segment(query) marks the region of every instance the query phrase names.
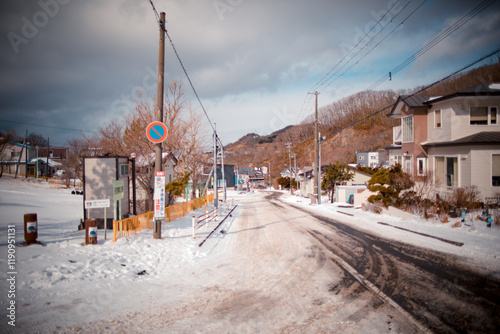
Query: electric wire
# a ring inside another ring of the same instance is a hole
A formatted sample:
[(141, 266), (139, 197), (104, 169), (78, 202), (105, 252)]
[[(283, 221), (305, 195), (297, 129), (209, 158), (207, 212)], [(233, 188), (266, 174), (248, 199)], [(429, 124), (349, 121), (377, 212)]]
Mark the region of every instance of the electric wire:
[(221, 145), (223, 144), (220, 139), (217, 135), (216, 129), (207, 112), (194, 86), (189, 75), (171, 38), (168, 32), (160, 18), (160, 17), (154, 5), (152, 0), (149, 0), (155, 14), (158, 23), (164, 34), (168, 39), (176, 56), (183, 71), (192, 89), (194, 94), (202, 109), (206, 117), (208, 122), (213, 130), (217, 138)]
[(425, 0), (407, 16), (401, 22), (401, 23), (396, 26), (380, 41), (375, 45), (364, 55), (354, 64), (343, 72), (342, 74), (332, 81), (328, 83), (325, 87), (331, 86), (333, 83), (342, 77), (355, 66), (359, 63), (358, 62), (362, 60), (367, 56), (385, 41), (391, 34), (397, 30), (399, 26), (402, 26), (407, 19), (413, 15), (416, 11), (422, 7), (422, 5), (427, 1)]
[[(398, 3), (399, 2), (395, 2), (391, 8), (380, 18), (376, 24), (372, 26), (372, 27), (361, 39), (354, 47), (352, 47), (346, 55), (327, 73), (309, 90), (314, 90), (321, 87), (323, 85), (322, 81), (325, 80), (325, 83), (330, 75), (333, 71), (334, 71), (336, 67), (340, 65), (361, 43), (379, 24), (383, 22), (383, 21), (387, 15)], [(360, 50), (364, 49), (376, 36), (375, 34)], [(405, 7), (410, 3), (414, 0), (410, 0), (405, 6)], [(383, 27), (379, 32), (383, 30), (385, 27), (384, 25)], [(355, 55), (350, 59), (352, 59), (357, 55)], [(404, 8), (400, 11), (401, 12)]]
[[(445, 30), (428, 43), (423, 47), (400, 64), (397, 67), (390, 71), (392, 77), (417, 59), (453, 33), (496, 1), (497, 0), (485, 0), (477, 6), (470, 11), (459, 20)], [(377, 87), (388, 79), (388, 75), (384, 75), (368, 88), (367, 90), (372, 90)]]
[[(425, 4), (427, 0), (423, 0), (415, 9), (402, 20), (399, 24), (395, 25), (393, 29), (380, 41), (353, 64), (338, 77), (334, 81), (329, 81), (335, 76), (332, 76), (325, 82), (321, 85), (326, 87), (330, 86), (332, 83), (340, 78), (355, 66), (362, 60), (367, 56), (381, 44), (394, 32), (401, 26), (403, 26), (405, 21), (406, 21), (418, 10)], [(367, 42), (365, 46), (356, 53), (351, 60), (352, 60), (376, 37), (384, 30), (382, 28), (371, 40)], [(394, 18), (395, 18), (409, 5), (411, 1), (404, 6), (402, 10), (397, 13)], [(347, 62), (350, 63), (351, 61)]]
[[(485, 55), (466, 65), (446, 76), (441, 78), (438, 80), (427, 85), (408, 95), (407, 98), (413, 97), (414, 96), (440, 83), (477, 64), (495, 55), (496, 54), (500, 53), (500, 48)], [(341, 128), (329, 133), (329, 135), (335, 134), (342, 131), (347, 128), (351, 127), (360, 123), (388, 109), (394, 106), (394, 104), (391, 104), (369, 115), (364, 117), (361, 119), (351, 123)]]
[[(406, 18), (401, 21), (398, 25), (394, 26), (393, 20), (406, 9), (413, 0), (409, 0), (400, 11), (394, 15), (390, 22), (395, 28), (390, 32), (388, 34), (363, 56), (359, 59), (350, 67), (346, 70), (338, 77), (335, 80), (331, 81), (343, 68), (353, 61), (358, 54), (359, 54), (389, 25), (382, 25), (382, 28), (363, 45), (351, 58), (344, 62), (349, 54), (354, 51), (365, 38), (367, 36), (371, 33), (373, 29), (383, 22), (385, 17), (394, 7), (397, 3), (395, 3), (363, 37), (335, 66), (332, 70), (331, 70), (321, 79), (317, 82), (313, 88), (317, 90), (323, 86), (328, 87), (340, 78), (367, 56), (375, 49), (386, 39), (411, 16), (419, 9), (420, 9), (427, 0), (423, 0)], [(310, 98), (306, 107), (303, 106), (300, 111), (297, 119), (299, 119), (305, 111), (309, 109)], [(341, 64), (342, 63), (344, 64), (332, 74), (334, 69)]]
[[(500, 54), (500, 48), (498, 48), (493, 51), (456, 70), (449, 74), (431, 83), (424, 86), (406, 97), (409, 98), (419, 94), (428, 89), (466, 70), (487, 59), (497, 54)], [(395, 105), (394, 104), (390, 104), (358, 120), (344, 126), (338, 129), (332, 130), (323, 135), (326, 136), (331, 136), (341, 132), (346, 129), (356, 125), (391, 108)], [(308, 156), (303, 156), (299, 161), (299, 163), (305, 160)], [(303, 143), (310, 139), (305, 139), (300, 143)]]
[(45, 125), (32, 123), (23, 122), (0, 119), (0, 122), (6, 122), (24, 125), (27, 125), (39, 127), (50, 128), (60, 130), (73, 131), (84, 132), (88, 132), (97, 133), (97, 131), (93, 130), (78, 129), (61, 127)]

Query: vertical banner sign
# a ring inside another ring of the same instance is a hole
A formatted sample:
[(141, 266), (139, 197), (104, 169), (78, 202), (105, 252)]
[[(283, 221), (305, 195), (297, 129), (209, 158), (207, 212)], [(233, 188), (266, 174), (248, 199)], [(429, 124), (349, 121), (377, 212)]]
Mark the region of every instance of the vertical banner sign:
[[(118, 220), (121, 219), (121, 201), (124, 197), (124, 181), (122, 180), (117, 180), (113, 181), (113, 200), (115, 204), (114, 211), (114, 220)], [(116, 202), (118, 201), (119, 212), (119, 216), (117, 215), (116, 211)]]
[(155, 171), (154, 192), (154, 220), (164, 220), (165, 218), (165, 171)]

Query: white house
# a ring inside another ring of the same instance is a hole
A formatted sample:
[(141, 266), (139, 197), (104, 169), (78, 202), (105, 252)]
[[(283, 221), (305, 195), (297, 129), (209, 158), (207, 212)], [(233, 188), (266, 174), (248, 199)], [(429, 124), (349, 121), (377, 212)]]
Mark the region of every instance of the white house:
[(401, 119), (401, 126), (394, 128), (393, 144), (389, 150), (390, 161), (402, 161), (403, 170), (419, 177), (430, 173), (437, 193), (450, 194), (455, 188), (477, 186), (482, 200), (500, 194), (500, 123), (499, 119), (500, 97), (500, 84), (493, 83), (477, 86), (445, 96), (400, 96), (388, 116)]

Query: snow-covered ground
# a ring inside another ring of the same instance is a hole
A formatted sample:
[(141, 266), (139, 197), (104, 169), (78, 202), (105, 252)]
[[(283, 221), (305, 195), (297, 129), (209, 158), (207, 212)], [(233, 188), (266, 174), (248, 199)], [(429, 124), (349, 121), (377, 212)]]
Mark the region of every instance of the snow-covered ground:
[[(467, 222), (459, 227), (452, 227), (454, 223), (460, 222), (461, 218), (450, 218), (448, 223), (442, 223), (437, 218), (425, 219), (397, 210), (390, 212), (386, 210), (381, 214), (365, 211), (345, 203), (329, 203), (327, 198), (323, 198), (321, 205), (310, 205), (310, 199), (296, 196), (292, 196), (288, 193), (284, 193), (282, 199), (288, 202), (327, 216), (360, 229), (388, 238), (419, 246), (424, 247), (467, 258), (473, 266), (478, 266), (490, 274), (500, 278), (500, 226), (487, 227), (486, 222), (475, 219), (480, 212), (467, 214)], [(464, 244), (460, 246), (442, 241), (437, 238)], [(409, 232), (402, 229), (413, 231), (421, 234)]]
[[(103, 230), (98, 230), (98, 245), (81, 246), (85, 239), (84, 231), (78, 231), (78, 226), (83, 215), (83, 196), (71, 195), (71, 190), (57, 185), (2, 178), (0, 182), (0, 265), (2, 269), (0, 309), (5, 310), (15, 300), (15, 329), (23, 332), (48, 329), (56, 324), (67, 325), (77, 324), (115, 316), (142, 308), (144, 302), (151, 304), (151, 299), (141, 297), (153, 295), (161, 295), (161, 286), (189, 276), (182, 274), (195, 268), (198, 262), (208, 257), (215, 257), (214, 253), (224, 251), (224, 245), (220, 245), (226, 234), (214, 233), (201, 248), (199, 245), (218, 222), (210, 222), (210, 228), (201, 227), (197, 232), (197, 238), (192, 240), (191, 215), (201, 215), (201, 209), (171, 223), (163, 224), (162, 240), (152, 239), (152, 230), (144, 230), (140, 233), (112, 241), (112, 230), (108, 228), (106, 241)], [(24, 242), (23, 217), (28, 213), (36, 213), (38, 222), (38, 241), (44, 245), (19, 246)], [(8, 268), (8, 230), (9, 226), (15, 226), (15, 268)], [(0, 333), (7, 329), (14, 330), (7, 323), (9, 319), (2, 314)], [(224, 223), (225, 228), (229, 228), (235, 218), (229, 218)], [(96, 314), (95, 309), (101, 309), (104, 304), (107, 313)], [(15, 277), (13, 289), (6, 278)], [(15, 295), (8, 296), (9, 288)]]
[[(203, 246), (199, 247), (200, 242), (206, 237), (211, 229), (202, 228), (197, 235), (197, 239), (192, 240), (191, 215), (163, 225), (162, 240), (152, 239), (152, 230), (144, 230), (137, 234), (112, 242), (112, 230), (108, 230), (106, 241), (102, 229), (98, 233), (98, 245), (82, 246), (85, 232), (76, 230), (82, 215), (82, 196), (72, 195), (70, 190), (55, 185), (2, 178), (0, 182), (0, 267), (2, 271), (0, 283), (0, 309), (4, 310), (0, 324), (0, 332), (32, 333), (50, 331), (60, 328), (62, 333), (67, 326), (77, 326), (102, 320), (117, 319), (128, 314), (139, 314), (146, 309), (163, 309), (165, 300), (173, 303), (189, 294), (189, 286), (206, 284), (212, 296), (220, 293), (207, 283), (215, 281), (223, 272), (209, 269), (222, 267), (220, 260), (232, 252), (236, 244), (236, 234), (215, 232)], [(465, 257), (477, 266), (495, 276), (500, 276), (500, 227), (487, 228), (484, 222), (474, 221), (473, 226), (451, 227), (454, 220), (446, 224), (431, 220), (400, 218), (385, 214), (380, 215), (336, 204), (325, 203), (319, 206), (310, 206), (308, 200), (284, 194), (285, 200), (346, 223), (383, 236)], [(24, 241), (23, 216), (28, 213), (38, 213), (38, 239), (43, 245), (19, 246)], [(224, 223), (221, 229), (229, 232), (239, 224), (241, 218), (237, 210)], [(460, 247), (429, 237), (397, 229), (393, 225), (432, 236), (463, 243)], [(15, 225), (16, 248), (9, 248), (9, 234), (8, 227)], [(229, 197), (235, 200), (236, 204), (250, 195), (231, 192)], [(15, 255), (14, 267), (9, 269), (8, 253)], [(7, 324), (10, 320), (6, 315), (15, 314), (15, 328)], [(7, 310), (12, 305), (16, 306), (14, 312)], [(211, 272), (206, 278), (199, 276)], [(393, 226), (377, 224), (382, 222)]]

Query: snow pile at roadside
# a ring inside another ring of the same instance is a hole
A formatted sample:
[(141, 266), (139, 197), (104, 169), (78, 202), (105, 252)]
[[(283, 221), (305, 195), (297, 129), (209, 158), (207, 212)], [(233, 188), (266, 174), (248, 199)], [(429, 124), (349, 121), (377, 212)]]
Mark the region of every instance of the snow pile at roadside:
[[(467, 225), (463, 224), (459, 227), (452, 227), (455, 222), (460, 222), (460, 218), (450, 219), (449, 223), (443, 223), (435, 219), (424, 219), (417, 216), (410, 218), (402, 218), (392, 214), (378, 214), (354, 208), (350, 205), (345, 203), (329, 203), (325, 197), (320, 205), (311, 205), (308, 198), (293, 196), (286, 194), (281, 198), (292, 204), (296, 204), (360, 229), (372, 232), (381, 236), (422, 247), (428, 248), (467, 258), (472, 262), (479, 264), (495, 275), (500, 277), (500, 226), (487, 227), (485, 222), (475, 219), (479, 213), (471, 213), (467, 215)], [(436, 238), (443, 239), (458, 243), (464, 243), (460, 246), (442, 241)]]

